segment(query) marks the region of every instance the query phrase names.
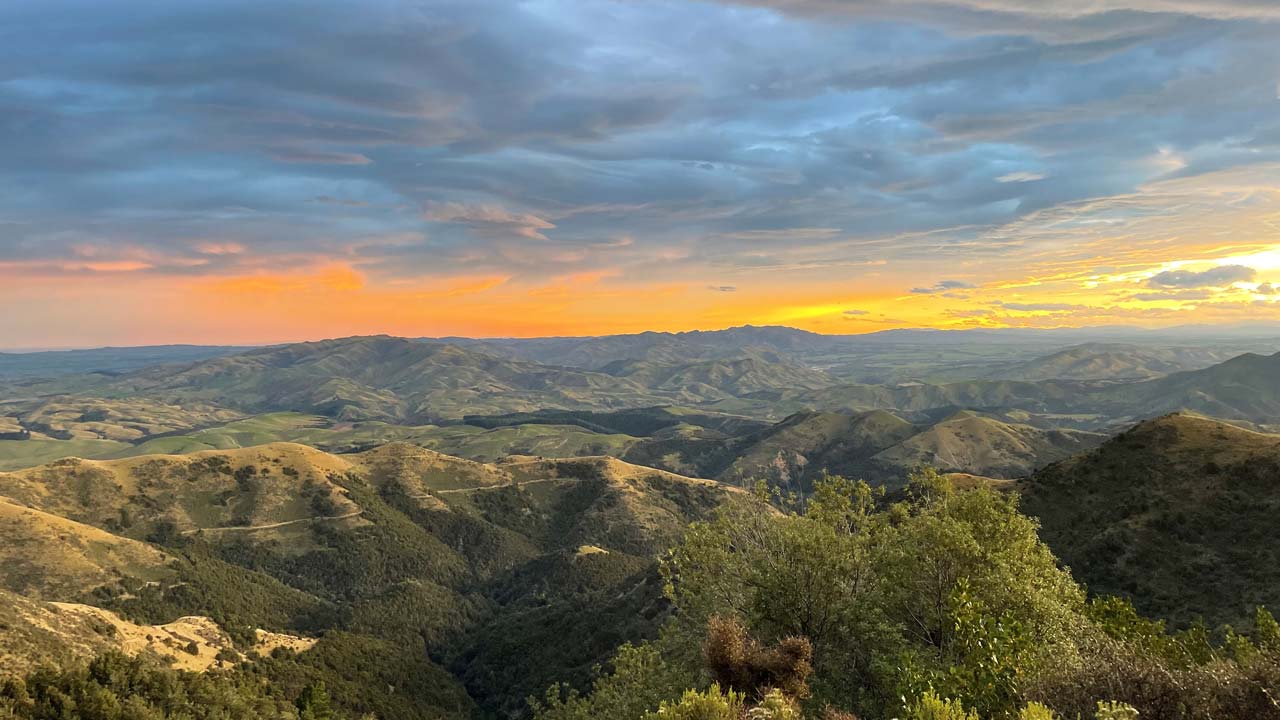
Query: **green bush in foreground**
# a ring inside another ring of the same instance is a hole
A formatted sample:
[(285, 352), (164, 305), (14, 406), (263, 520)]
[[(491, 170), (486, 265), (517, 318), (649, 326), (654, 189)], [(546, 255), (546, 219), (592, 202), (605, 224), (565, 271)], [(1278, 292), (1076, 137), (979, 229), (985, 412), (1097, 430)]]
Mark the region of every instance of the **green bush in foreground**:
[[(729, 507), (714, 520), (695, 524), (663, 563), (668, 593), (677, 610), (658, 641), (627, 649), (586, 695), (554, 696), (533, 706), (536, 720), (573, 720), (602, 717), (636, 720), (683, 707), (693, 712), (726, 697), (715, 687), (742, 694), (742, 718), (773, 717), (783, 709), (763, 707), (766, 696), (782, 700), (802, 718), (955, 718), (985, 720), (1072, 718), (1202, 720), (1280, 718), (1280, 626), (1262, 609), (1251, 637), (1226, 630), (1221, 639), (1203, 627), (1169, 634), (1162, 623), (1141, 618), (1126, 601), (1102, 598), (1090, 601), (1038, 538), (1036, 522), (1018, 513), (1016, 496), (981, 489), (957, 494), (934, 472), (913, 476), (904, 501), (884, 506), (865, 484), (830, 477), (817, 485), (813, 498), (770, 513), (749, 502)], [(801, 679), (776, 672), (779, 656), (768, 660), (768, 651), (803, 642), (807, 648)], [(726, 657), (739, 665), (727, 673)]]

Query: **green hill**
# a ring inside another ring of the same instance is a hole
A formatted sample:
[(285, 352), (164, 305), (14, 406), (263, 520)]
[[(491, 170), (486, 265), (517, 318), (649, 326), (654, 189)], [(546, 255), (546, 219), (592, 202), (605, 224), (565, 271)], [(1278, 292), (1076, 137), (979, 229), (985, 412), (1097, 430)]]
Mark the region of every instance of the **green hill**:
[(1067, 430), (1046, 430), (1025, 425), (1005, 423), (976, 413), (965, 411), (956, 414), (874, 455), (872, 461), (888, 473), (904, 477), (910, 468), (923, 465), (933, 466), (943, 471), (965, 473), (1006, 479), (1021, 477), (1052, 462), (1063, 459), (1102, 442), (1105, 436), (1093, 433)]
[(1120, 404), (1121, 408), (1139, 416), (1151, 416), (1169, 412), (1187, 410), (1211, 416), (1271, 425), (1280, 414), (1280, 353), (1269, 356), (1248, 353), (1205, 369), (1174, 374), (1164, 378), (1122, 387), (1113, 394), (1101, 395), (1099, 399), (1104, 406)]
[(1108, 343), (1086, 343), (997, 370), (988, 376), (993, 379), (1029, 381), (1059, 379), (1126, 381), (1154, 379), (1177, 372), (1202, 369), (1230, 359), (1233, 353), (1208, 347), (1146, 347), (1128, 344)]
[[(526, 695), (541, 692), (553, 677), (580, 683), (623, 642), (651, 637), (666, 612), (654, 571), (656, 558), (679, 539), (690, 522), (710, 517), (735, 491), (713, 481), (691, 479), (605, 457), (562, 459), (515, 458), (495, 464), (476, 463), (400, 442), (341, 458), (296, 444), (275, 443), (242, 449), (97, 461), (71, 459), (0, 476), (0, 494), (14, 499), (0, 505), (0, 587), (33, 599), (86, 602), (115, 611), (138, 625), (160, 625), (185, 616), (207, 616), (241, 642), (257, 628), (322, 638), (314, 648), (271, 666), (270, 672), (316, 674), (330, 684), (345, 682), (355, 655), (389, 653), (387, 643), (419, 659), (378, 666), (382, 687), (421, 672), (422, 693), (395, 701), (419, 717), (457, 709), (464, 687), (490, 711), (522, 712)], [(596, 624), (553, 642), (535, 640), (544, 624), (582, 618), (588, 613)]]
[(138, 372), (107, 385), (104, 392), (155, 397), (182, 401), (203, 400), (251, 412), (286, 410), (310, 412), (347, 420), (368, 419), (401, 420), (413, 418), (460, 417), (465, 413), (499, 413), (550, 407), (600, 407), (657, 404), (662, 400), (638, 385), (608, 375), (495, 357), (455, 346), (380, 336), (351, 338), (280, 346), (197, 363), (176, 372), (171, 368)]
[(739, 483), (759, 479), (781, 485), (803, 488), (824, 472), (852, 477), (867, 477), (872, 468), (868, 461), (873, 455), (913, 435), (917, 431), (911, 424), (888, 412), (874, 411), (855, 415), (828, 413), (798, 413), (763, 432), (744, 439), (735, 460), (718, 474), (722, 480)]
[(1023, 483), (1023, 509), (1041, 520), (1043, 538), (1063, 561), (1093, 592), (1128, 596), (1140, 610), (1184, 624), (1199, 616), (1213, 625), (1226, 622), (1247, 626), (1257, 605), (1280, 607), (1280, 472), (1280, 436), (1257, 433), (1204, 417), (1176, 414), (1141, 423), (1090, 452), (1045, 468)]
[(744, 395), (783, 388), (816, 389), (837, 385), (838, 381), (825, 373), (789, 363), (774, 362), (752, 357), (727, 360), (716, 360), (687, 364), (663, 365), (641, 361), (630, 361), (610, 364), (601, 370), (616, 376), (626, 378), (653, 389), (675, 394), (677, 398), (703, 401)]

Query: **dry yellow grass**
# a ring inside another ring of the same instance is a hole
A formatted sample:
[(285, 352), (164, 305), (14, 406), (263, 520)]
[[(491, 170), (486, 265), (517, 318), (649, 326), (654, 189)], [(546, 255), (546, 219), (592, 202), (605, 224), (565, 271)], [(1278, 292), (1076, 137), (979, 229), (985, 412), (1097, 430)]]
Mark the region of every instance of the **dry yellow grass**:
[(157, 581), (169, 576), (171, 558), (163, 552), (147, 544), (116, 536), (99, 529), (15, 503), (0, 496), (0, 587), (42, 598), (66, 598), (75, 597), (99, 587), (115, 585), (125, 580), (136, 582)]
[[(84, 460), (71, 458), (13, 473), (0, 473), (0, 495), (7, 495), (23, 504), (84, 523), (110, 528), (131, 536), (143, 535), (159, 522), (169, 522), (178, 532), (191, 533), (207, 529), (281, 525), (322, 516), (356, 517), (360, 509), (332, 479), (352, 470), (352, 464), (339, 457), (295, 443), (277, 443), (249, 448), (195, 453), (190, 455), (151, 455), (115, 460)], [(317, 512), (318, 500), (324, 500), (325, 512)]]
[[(227, 668), (244, 659), (244, 654), (236, 649), (229, 635), (209, 618), (196, 616), (184, 617), (160, 625), (141, 625), (123, 619), (110, 611), (78, 603), (42, 602), (0, 590), (0, 658), (0, 675), (22, 672), (45, 663), (89, 658), (107, 651), (119, 651), (131, 656), (142, 654), (154, 655), (176, 669), (199, 672)], [(254, 650), (265, 655), (278, 646), (301, 652), (313, 646), (317, 640), (259, 630)]]

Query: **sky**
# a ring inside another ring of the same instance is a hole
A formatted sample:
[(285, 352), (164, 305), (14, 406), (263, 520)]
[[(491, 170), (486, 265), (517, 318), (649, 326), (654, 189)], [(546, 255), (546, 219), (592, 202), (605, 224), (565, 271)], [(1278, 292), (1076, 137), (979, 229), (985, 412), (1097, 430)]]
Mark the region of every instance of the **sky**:
[(504, 336), (575, 335), (781, 324), (829, 333), (856, 333), (903, 327), (1061, 327), (1280, 321), (1280, 3), (1270, 0), (748, 0), (709, 2), (569, 0), (304, 0), (6, 0), (0, 4), (0, 348), (169, 343), (262, 343), (362, 334)]

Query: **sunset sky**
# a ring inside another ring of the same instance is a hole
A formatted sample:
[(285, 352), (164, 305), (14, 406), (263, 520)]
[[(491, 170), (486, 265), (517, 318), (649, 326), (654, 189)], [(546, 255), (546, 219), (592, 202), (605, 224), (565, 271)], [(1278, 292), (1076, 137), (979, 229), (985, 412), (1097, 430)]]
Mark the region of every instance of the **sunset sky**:
[(0, 348), (169, 343), (260, 343), (360, 334), (507, 336), (593, 334), (779, 323), (834, 334), (909, 327), (1090, 326), (1280, 321), (1280, 2), (1265, 0), (754, 0), (711, 2), (563, 0), (370, 1), (4, 0), (0, 13)]

